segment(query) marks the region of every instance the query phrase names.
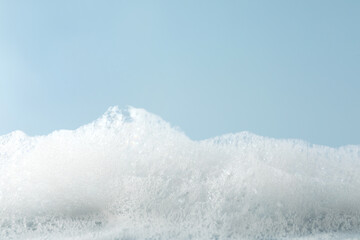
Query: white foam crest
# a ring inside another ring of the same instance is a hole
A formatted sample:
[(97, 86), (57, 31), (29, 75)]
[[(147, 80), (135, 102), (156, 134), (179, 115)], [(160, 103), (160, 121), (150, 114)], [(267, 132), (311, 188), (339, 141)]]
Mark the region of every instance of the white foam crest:
[(72, 131), (64, 130), (56, 131), (46, 136), (30, 137), (19, 131), (0, 137), (0, 239), (13, 239), (33, 238), (46, 239), (90, 239), (255, 239), (311, 236), (313, 234), (323, 234), (328, 239), (335, 239), (333, 233), (350, 234), (360, 232), (360, 146), (349, 146), (336, 148), (314, 145), (298, 140), (279, 140), (257, 136), (247, 132), (226, 135), (202, 141), (193, 141), (158, 117), (142, 109), (130, 108), (124, 111), (112, 106), (100, 119)]

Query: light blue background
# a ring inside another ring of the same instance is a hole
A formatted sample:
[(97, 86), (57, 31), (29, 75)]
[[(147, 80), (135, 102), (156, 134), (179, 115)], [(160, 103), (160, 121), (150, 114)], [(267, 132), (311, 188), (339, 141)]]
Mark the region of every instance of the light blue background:
[(191, 139), (202, 139), (231, 132), (250, 131), (260, 135), (281, 138), (300, 138), (314, 143), (335, 146), (350, 144), (360, 144), (360, 0), (254, 1), (189, 1), (100, 1), (76, 0), (68, 1), (0, 0), (0, 135), (19, 129), (30, 135), (45, 134), (57, 129), (74, 129), (99, 117), (109, 106), (118, 105), (123, 108), (129, 105), (146, 109), (158, 115), (175, 126), (180, 127)]

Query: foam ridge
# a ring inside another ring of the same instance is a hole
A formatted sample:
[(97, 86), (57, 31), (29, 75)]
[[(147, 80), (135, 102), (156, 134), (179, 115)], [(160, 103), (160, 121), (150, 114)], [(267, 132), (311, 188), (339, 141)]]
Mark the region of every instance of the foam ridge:
[(117, 107), (111, 107), (102, 117), (75, 130), (60, 130), (44, 136), (30, 137), (19, 130), (0, 137), (0, 239), (188, 239), (309, 239), (313, 236), (320, 236), (324, 239), (335, 239), (339, 236), (360, 236), (360, 146), (346, 146), (337, 148), (315, 145), (299, 140), (282, 140), (263, 137), (247, 132), (225, 135), (201, 141), (194, 141), (159, 117), (144, 110), (131, 107), (123, 111)]

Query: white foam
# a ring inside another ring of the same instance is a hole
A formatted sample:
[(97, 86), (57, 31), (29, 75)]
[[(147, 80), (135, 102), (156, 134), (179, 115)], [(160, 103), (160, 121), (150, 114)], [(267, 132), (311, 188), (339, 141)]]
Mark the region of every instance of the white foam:
[(202, 141), (192, 141), (187, 136), (158, 117), (141, 109), (130, 108), (126, 111), (121, 111), (116, 107), (112, 107), (99, 119), (74, 131), (60, 130), (46, 136), (30, 137), (18, 131), (0, 137), (0, 239), (22, 239), (26, 238), (53, 239), (234, 239), (278, 238), (287, 237), (293, 238), (321, 236), (325, 239), (335, 239), (340, 236), (360, 233), (360, 146), (348, 146), (336, 148), (313, 145), (297, 140), (278, 140), (257, 136), (247, 132), (231, 134)]

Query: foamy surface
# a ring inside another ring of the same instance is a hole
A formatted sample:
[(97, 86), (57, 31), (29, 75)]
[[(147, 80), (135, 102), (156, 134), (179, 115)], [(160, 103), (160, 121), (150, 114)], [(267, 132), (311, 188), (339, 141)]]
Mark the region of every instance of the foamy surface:
[(360, 239), (360, 146), (347, 146), (336, 148), (314, 145), (298, 140), (280, 140), (262, 137), (246, 132), (226, 135), (202, 141), (192, 141), (186, 135), (158, 117), (142, 109), (130, 108), (124, 112), (113, 106), (100, 118), (73, 131), (60, 130), (45, 136), (30, 137), (19, 130), (0, 137), (0, 239), (300, 239)]

